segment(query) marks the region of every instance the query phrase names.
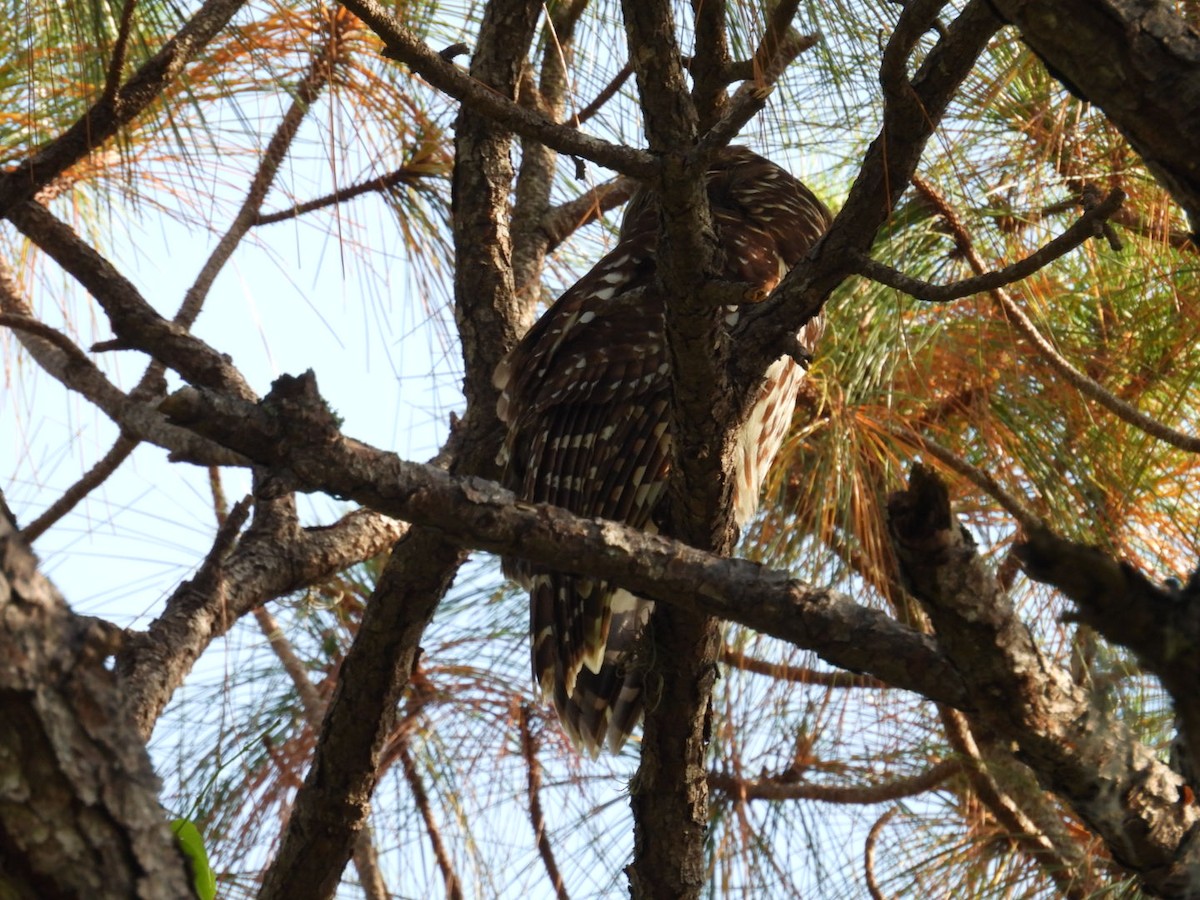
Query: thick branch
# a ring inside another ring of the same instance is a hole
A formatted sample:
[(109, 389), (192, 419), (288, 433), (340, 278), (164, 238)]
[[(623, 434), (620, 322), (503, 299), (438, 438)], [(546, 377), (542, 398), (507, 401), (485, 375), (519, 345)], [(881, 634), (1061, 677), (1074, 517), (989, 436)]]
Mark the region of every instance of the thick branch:
[(10, 897), (125, 897), (140, 900), (172, 900), (192, 896), (182, 855), (177, 852), (157, 796), (158, 783), (144, 747), (125, 714), (118, 683), (103, 661), (112, 651), (111, 634), (72, 614), (53, 586), (36, 570), (36, 559), (17, 534), (0, 501), (0, 698), (0, 856), (3, 860), (3, 892)]
[(1028, 575), (1037, 580), (1054, 586), (1076, 603), (1079, 619), (1094, 628), (1109, 641), (1131, 649), (1145, 668), (1158, 676), (1171, 696), (1187, 747), (1200, 749), (1200, 696), (1195, 688), (1200, 682), (1200, 580), (1194, 576), (1183, 589), (1173, 589), (1155, 584), (1130, 563), (1114, 560), (1099, 549), (1064, 540), (1043, 529), (1033, 531), (1025, 542), (1015, 549)]
[(556, 570), (595, 574), (647, 597), (686, 609), (731, 620), (815, 651), (832, 664), (854, 671), (870, 672), (889, 683), (959, 707), (965, 703), (959, 680), (928, 638), (833, 591), (811, 587), (749, 561), (719, 557), (615, 523), (579, 518), (559, 508), (518, 504), (512, 494), (487, 481), (452, 476), (434, 467), (413, 463), (337, 435), (336, 424), (316, 394), (311, 376), (280, 379), (264, 408), (187, 388), (164, 401), (168, 411), (290, 478), (298, 490), (326, 492), (437, 530), (463, 545), (506, 555), (517, 555)]
[(1196, 164), (1195, 148), (1200, 146), (1200, 118), (1190, 113), (1200, 107), (1200, 36), (1170, 4), (1135, 0), (992, 0), (997, 11), (1019, 29), (1024, 40), (1070, 90), (1101, 108), (1187, 213), (1194, 229), (1200, 221), (1200, 169)]
[(264, 877), (258, 900), (323, 900), (333, 895), (357, 834), (366, 826), (371, 794), (375, 786), (382, 747), (393, 730), (396, 707), (418, 658), (420, 638), (464, 555), (428, 529), (412, 529), (394, 553), (365, 609), (353, 646), (343, 661), (337, 685), (328, 707), (311, 767), (294, 804), (278, 854)]
[(934, 623), (939, 644), (954, 661), (977, 708), (972, 716), (1004, 739), (1018, 744), (1018, 757), (1036, 772), (1042, 784), (1067, 801), (1082, 819), (1104, 839), (1117, 862), (1136, 873), (1147, 891), (1166, 897), (1191, 897), (1200, 889), (1200, 807), (1185, 801), (1182, 780), (1134, 738), (1123, 724), (1093, 702), (1066, 671), (1044, 658), (1025, 625), (1016, 617), (1008, 597), (962, 527), (953, 519), (945, 486), (928, 470), (917, 466), (907, 491), (896, 493), (889, 500), (889, 525), (903, 573)]

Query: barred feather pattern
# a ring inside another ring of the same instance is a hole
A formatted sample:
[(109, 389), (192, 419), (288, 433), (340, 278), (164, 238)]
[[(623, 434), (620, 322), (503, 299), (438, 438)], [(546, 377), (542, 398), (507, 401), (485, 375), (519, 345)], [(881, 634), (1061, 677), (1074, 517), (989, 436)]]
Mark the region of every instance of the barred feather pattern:
[[(630, 201), (617, 246), (559, 298), (496, 369), (499, 417), (509, 428), (501, 457), (506, 485), (527, 501), (558, 505), (582, 516), (615, 520), (655, 533), (655, 516), (667, 484), (671, 446), (669, 427), (670, 380), (662, 300), (646, 288), (653, 282), (659, 217), (653, 195), (645, 191)], [(617, 752), (642, 713), (643, 668), (635, 651), (653, 604), (602, 580), (550, 571), (514, 558), (504, 560), (505, 572), (530, 590), (534, 677), (544, 694), (552, 698), (565, 729), (576, 744), (596, 754), (604, 743)], [(831, 217), (826, 207), (800, 182), (774, 164), (744, 148), (734, 147), (720, 153), (705, 177), (723, 258), (721, 278), (753, 285), (763, 297), (826, 230)], [(762, 482), (788, 431), (803, 370), (788, 356), (769, 366), (749, 418), (734, 442), (734, 513), (740, 526), (754, 516)], [(820, 319), (808, 323), (799, 338), (810, 351), (821, 334)], [(729, 308), (726, 322), (735, 324), (738, 307)]]

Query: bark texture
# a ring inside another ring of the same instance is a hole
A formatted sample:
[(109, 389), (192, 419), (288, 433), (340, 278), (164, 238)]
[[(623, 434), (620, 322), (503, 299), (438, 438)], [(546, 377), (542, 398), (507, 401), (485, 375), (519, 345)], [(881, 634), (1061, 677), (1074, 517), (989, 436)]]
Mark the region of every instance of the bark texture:
[(158, 784), (145, 750), (123, 708), (114, 675), (103, 664), (116, 647), (115, 630), (72, 614), (57, 591), (37, 570), (35, 557), (17, 534), (14, 523), (0, 509), (0, 724), (0, 895), (23, 900), (85, 897), (172, 900), (191, 895), (185, 862), (170, 833), (167, 815), (157, 801)]
[(1179, 777), (1132, 736), (1126, 727), (1060, 668), (1043, 656), (1026, 625), (1016, 616), (1007, 593), (976, 549), (972, 538), (952, 516), (946, 487), (930, 470), (916, 466), (908, 490), (891, 495), (888, 506), (891, 534), (907, 582), (934, 622), (937, 639), (962, 676), (974, 707), (973, 719), (1017, 746), (1017, 757), (1033, 769), (1042, 785), (1064, 799), (1105, 842), (1115, 860), (1138, 876), (1143, 889), (1156, 896), (1183, 898), (1200, 896), (1200, 809)]
[(1200, 117), (1186, 112), (1200, 108), (1200, 35), (1170, 4), (1156, 0), (992, 0), (997, 12), (1019, 29), (1025, 41), (1069, 90), (1099, 107), (1120, 130), (1188, 215), (1194, 230), (1200, 222), (1200, 161), (1195, 153), (1200, 144)]

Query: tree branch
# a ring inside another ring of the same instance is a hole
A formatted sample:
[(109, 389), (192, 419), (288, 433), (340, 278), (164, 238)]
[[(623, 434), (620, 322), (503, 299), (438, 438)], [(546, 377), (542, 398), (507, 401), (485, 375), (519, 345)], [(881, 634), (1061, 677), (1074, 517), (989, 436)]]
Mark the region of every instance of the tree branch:
[(1200, 175), (1195, 164), (1194, 148), (1200, 145), (1200, 121), (1195, 116), (1179, 115), (1178, 110), (1200, 107), (1200, 35), (1171, 5), (1130, 0), (993, 0), (998, 13), (1018, 28), (1029, 47), (1045, 62), (1050, 73), (1075, 94), (1095, 104), (1118, 127), (1149, 168), (1187, 213), (1194, 230), (1200, 220)]
[(253, 226), (263, 226), (293, 219), (321, 209), (347, 202), (365, 194), (388, 192), (399, 185), (417, 183), (424, 179), (443, 177), (441, 172), (430, 172), (428, 164), (415, 166), (407, 163), (386, 174), (338, 189), (332, 193), (279, 210), (269, 213), (258, 213), (253, 220)]
[(292, 480), (297, 489), (337, 495), (441, 532), (448, 539), (498, 554), (519, 556), (553, 569), (599, 576), (656, 601), (738, 622), (814, 651), (834, 665), (854, 671), (869, 672), (894, 685), (961, 707), (965, 702), (959, 680), (927, 638), (877, 611), (862, 607), (837, 592), (812, 587), (754, 563), (707, 554), (674, 541), (610, 522), (583, 519), (558, 508), (517, 503), (512, 493), (482, 479), (457, 477), (341, 437), (309, 374), (300, 379), (282, 377), (263, 407), (187, 387), (164, 402), (169, 414), (192, 424)]
[[(1094, 400), (1127, 423), (1164, 442), (1191, 453), (1200, 452), (1200, 438), (1178, 431), (1143, 413), (1130, 403), (1114, 395), (1098, 382), (1079, 370), (1056, 350), (1010, 295), (998, 286), (989, 292), (1017, 330), (1031, 343), (1048, 366), (1063, 377), (1086, 397)], [(982, 274), (986, 268), (981, 258), (975, 250), (970, 234), (944, 198), (932, 186), (915, 176), (912, 182), (941, 214), (954, 236), (957, 245), (975, 271)]]
[(1079, 620), (1094, 628), (1110, 642), (1132, 649), (1145, 669), (1157, 675), (1172, 698), (1187, 748), (1200, 748), (1200, 699), (1195, 688), (1200, 681), (1200, 578), (1194, 576), (1183, 589), (1173, 589), (1154, 583), (1129, 562), (1114, 560), (1099, 549), (1060, 538), (1043, 528), (1031, 531), (1026, 541), (1014, 549), (1027, 574), (1033, 579), (1054, 586), (1076, 604)]
[(284, 536), (272, 528), (251, 526), (223, 562), (221, 574), (207, 582), (213, 590), (197, 594), (195, 580), (181, 584), (146, 632), (128, 632), (116, 662), (127, 704), (142, 735), (149, 736), (160, 713), (202, 652), (246, 613), (269, 600), (308, 587), (345, 568), (386, 550), (408, 527), (404, 524), (372, 512), (359, 510), (331, 526), (300, 530)]
[(554, 123), (538, 113), (524, 108), (470, 76), (427, 46), (392, 16), (375, 0), (342, 0), (342, 4), (366, 23), (387, 45), (386, 56), (404, 63), (435, 87), (492, 121), (519, 134), (536, 140), (563, 153), (584, 158), (610, 169), (641, 179), (652, 178), (658, 168), (653, 155), (586, 135), (571, 126)]
[[(420, 654), (419, 640), (466, 554), (437, 530), (414, 527), (395, 548), (365, 610), (361, 625), (343, 663), (337, 689), (329, 706), (308, 776), (298, 794), (278, 853), (264, 879), (260, 900), (317, 900), (333, 892), (357, 834), (365, 825), (370, 797), (378, 776), (380, 754), (395, 720), (395, 708)], [(512, 275), (509, 263), (508, 198), (512, 177), (508, 134), (466, 105), (458, 118), (453, 192), (456, 257), (455, 310), (464, 356), (468, 410), (443, 452), (452, 470), (493, 473), (500, 437), (491, 377), (495, 364), (516, 338)], [(494, 98), (515, 97), (523, 65), (542, 6), (529, 0), (488, 3), (472, 68), (472, 85), (483, 85)], [(367, 5), (378, 20), (394, 23), (370, 0), (345, 4), (355, 12)]]
[[(197, 437), (194, 433), (176, 428), (165, 421), (161, 413), (150, 405), (136, 401), (113, 385), (104, 375), (70, 339), (41, 322), (22, 314), (0, 313), (0, 327), (9, 327), (16, 331), (22, 344), (34, 358), (51, 376), (93, 403), (125, 431), (137, 438), (149, 441), (164, 447), (180, 457), (195, 461), (221, 465), (245, 465), (246, 459)], [(0, 276), (0, 309), (7, 305), (4, 281)]]
[(918, 39), (930, 28), (943, 3), (932, 0), (906, 3), (885, 51), (885, 68), (880, 72), (885, 94), (884, 124), (868, 151), (846, 202), (826, 234), (809, 256), (792, 270), (767, 301), (745, 310), (733, 335), (738, 348), (735, 381), (743, 397), (772, 360), (797, 352), (794, 336), (821, 308), (832, 291), (852, 272), (855, 255), (866, 253), (912, 177), (928, 140), (937, 127), (953, 95), (974, 66), (975, 60), (1002, 24), (991, 11), (990, 0), (970, 0), (927, 55), (910, 83), (906, 73), (907, 56)]
[(546, 252), (552, 251), (576, 231), (629, 200), (637, 188), (637, 182), (624, 176), (619, 176), (593, 188), (576, 198), (546, 211), (540, 227), (546, 236)]
[(747, 779), (712, 771), (708, 777), (709, 786), (741, 801), (758, 800), (809, 800), (844, 805), (869, 805), (915, 796), (936, 788), (945, 781), (962, 773), (966, 767), (961, 759), (950, 759), (939, 762), (926, 771), (917, 775), (898, 778), (879, 784), (869, 785), (837, 786), (796, 782), (793, 775), (771, 776), (753, 779)]
[(1008, 597), (962, 527), (952, 517), (946, 488), (929, 470), (916, 465), (908, 489), (889, 497), (889, 527), (902, 571), (933, 621), (939, 644), (954, 661), (976, 707), (971, 716), (1004, 739), (1018, 744), (1018, 757), (1036, 772), (1041, 783), (1067, 801), (1086, 824), (1104, 839), (1116, 861), (1138, 876), (1147, 891), (1171, 897), (1191, 896), (1200, 885), (1200, 807), (1184, 801), (1182, 780), (1131, 735), (1125, 725), (1094, 703), (1066, 672), (1043, 657), (1026, 626), (1016, 617)]
[(40, 189), (105, 142), (150, 106), (175, 80), (189, 61), (207, 45), (244, 4), (245, 0), (206, 0), (174, 37), (115, 92), (108, 90), (65, 132), (14, 168), (0, 175), (0, 216), (7, 216), (17, 204), (31, 199)]
[(183, 326), (163, 319), (142, 296), (135, 286), (106, 259), (77, 235), (74, 230), (36, 203), (24, 202), (10, 209), (7, 216), (19, 229), (80, 283), (102, 305), (119, 340), (105, 349), (138, 349), (174, 368), (187, 380), (224, 390), (248, 400), (255, 396), (226, 357), (188, 333)]
[(215, 279), (249, 230), (256, 224), (262, 204), (310, 107), (333, 77), (346, 45), (344, 38), (355, 23), (349, 15), (334, 8), (324, 11), (325, 34), (299, 81), (287, 90), (292, 100), (259, 158), (259, 164), (240, 207), (228, 229), (211, 252), (185, 296), (184, 302), (174, 319), (174, 323), (190, 328), (198, 315)]
[(844, 671), (820, 671), (806, 667), (792, 666), (747, 656), (744, 652), (727, 647), (722, 652), (721, 660), (729, 666), (775, 679), (799, 684), (816, 685), (833, 688), (886, 688), (890, 686), (880, 680), (867, 675), (858, 675)]
[(946, 285), (938, 285), (912, 278), (863, 254), (856, 254), (854, 260), (856, 273), (925, 302), (946, 302), (993, 290), (1024, 279), (1075, 249), (1090, 239), (1103, 234), (1102, 225), (1118, 211), (1125, 198), (1124, 192), (1118, 189), (1113, 191), (1099, 204), (1088, 210), (1062, 234), (1048, 242), (1032, 254), (1015, 263)]
[(36, 569), (36, 559), (19, 536), (0, 501), (0, 660), (0, 756), (4, 761), (4, 782), (0, 792), (0, 844), (4, 849), (4, 891), (12, 897), (126, 897), (141, 900), (174, 900), (192, 895), (183, 856), (175, 848), (157, 793), (159, 785), (144, 747), (124, 713), (119, 685), (104, 663), (112, 651), (111, 635), (90, 621), (73, 615), (52, 585)]

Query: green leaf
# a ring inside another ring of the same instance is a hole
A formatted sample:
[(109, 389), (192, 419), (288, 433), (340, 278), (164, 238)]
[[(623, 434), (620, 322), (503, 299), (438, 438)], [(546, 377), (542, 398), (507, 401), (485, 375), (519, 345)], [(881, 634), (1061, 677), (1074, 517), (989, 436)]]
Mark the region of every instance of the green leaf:
[(217, 892), (215, 875), (208, 862), (203, 840), (197, 828), (189, 819), (172, 819), (171, 827), (180, 848), (187, 858), (191, 872), (195, 891), (200, 900), (214, 900)]

